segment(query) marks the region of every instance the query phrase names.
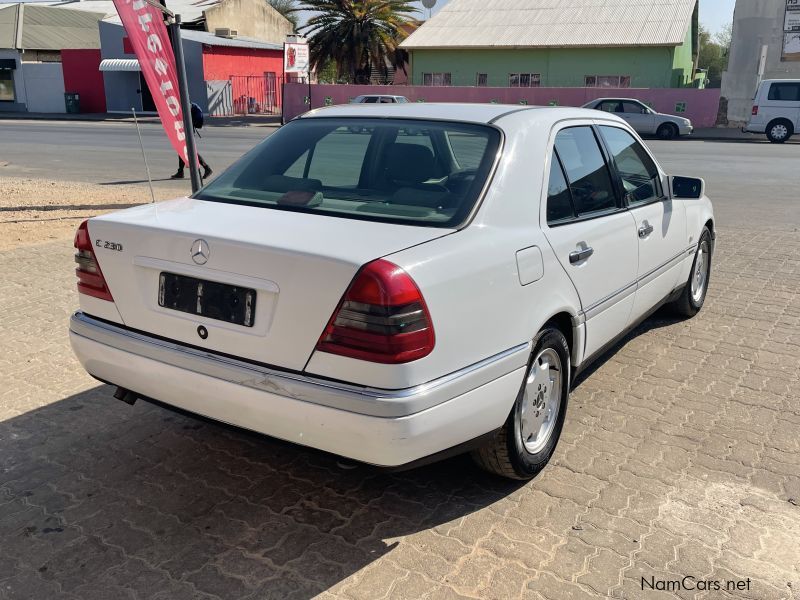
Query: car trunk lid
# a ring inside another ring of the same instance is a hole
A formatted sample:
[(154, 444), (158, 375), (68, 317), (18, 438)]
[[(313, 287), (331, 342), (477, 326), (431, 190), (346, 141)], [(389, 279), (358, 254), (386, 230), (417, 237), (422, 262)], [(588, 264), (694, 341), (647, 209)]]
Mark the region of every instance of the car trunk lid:
[[(163, 203), (138, 207), (90, 219), (89, 236), (123, 323), (130, 328), (221, 353), (297, 371), (303, 369), (330, 317), (359, 268), (367, 262), (453, 232), (449, 229), (400, 225), (190, 199), (186, 198)], [(243, 303), (251, 304), (248, 318)]]

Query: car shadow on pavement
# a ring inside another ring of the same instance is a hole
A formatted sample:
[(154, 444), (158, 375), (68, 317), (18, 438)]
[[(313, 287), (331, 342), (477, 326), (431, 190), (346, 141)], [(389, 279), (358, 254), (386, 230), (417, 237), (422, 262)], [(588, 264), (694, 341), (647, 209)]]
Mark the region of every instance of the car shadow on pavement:
[[(393, 550), (397, 539), (452, 522), (505, 498), (523, 485), (484, 474), (464, 456), (405, 472), (392, 472), (364, 465), (346, 463), (335, 456), (172, 411), (139, 400), (133, 407), (112, 398), (111, 386), (99, 386), (0, 423), (0, 591), (27, 598), (56, 598), (66, 593), (82, 598), (130, 597), (205, 598), (200, 592), (229, 600), (237, 598), (309, 598), (332, 587)], [(444, 536), (432, 536), (428, 543), (447, 545)]]
[(584, 369), (580, 371), (573, 381), (572, 385), (572, 389), (577, 388), (631, 340), (651, 330), (672, 326), (685, 320), (684, 317), (677, 316), (670, 311), (669, 307), (664, 306), (660, 308), (652, 315), (632, 329), (606, 349)]

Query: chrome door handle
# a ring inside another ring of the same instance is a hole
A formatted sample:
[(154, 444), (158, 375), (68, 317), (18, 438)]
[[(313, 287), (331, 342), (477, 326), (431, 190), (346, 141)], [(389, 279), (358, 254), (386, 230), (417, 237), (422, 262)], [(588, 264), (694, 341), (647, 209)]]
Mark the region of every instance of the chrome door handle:
[(594, 251), (590, 246), (586, 248), (578, 251), (574, 251), (570, 253), (569, 258), (571, 264), (575, 264), (587, 259), (592, 256)]
[(638, 229), (638, 233), (639, 237), (643, 239), (650, 235), (654, 231), (654, 227), (648, 223), (647, 225), (643, 225)]

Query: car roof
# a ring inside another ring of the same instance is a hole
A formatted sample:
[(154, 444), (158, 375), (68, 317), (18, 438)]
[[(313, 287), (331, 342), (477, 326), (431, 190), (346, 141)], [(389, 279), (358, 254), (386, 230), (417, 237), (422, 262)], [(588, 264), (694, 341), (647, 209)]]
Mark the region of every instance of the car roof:
[(338, 105), (314, 109), (300, 116), (299, 118), (340, 117), (361, 117), (423, 119), (477, 123), (482, 124), (494, 123), (502, 117), (514, 113), (527, 112), (538, 120), (558, 121), (567, 118), (584, 118), (593, 119), (597, 118), (597, 111), (590, 109), (567, 107), (549, 107), (495, 104), (445, 103), (418, 103), (410, 102), (402, 104), (373, 104), (366, 106), (355, 106), (351, 104)]

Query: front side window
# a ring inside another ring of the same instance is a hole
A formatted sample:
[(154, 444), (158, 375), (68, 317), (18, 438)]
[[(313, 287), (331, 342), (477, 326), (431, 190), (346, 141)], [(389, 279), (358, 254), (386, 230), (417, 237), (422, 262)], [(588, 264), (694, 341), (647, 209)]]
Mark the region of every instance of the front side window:
[(786, 82), (784, 83), (772, 83), (769, 90), (768, 97), (769, 100), (784, 101), (800, 101), (800, 83), (792, 83)]
[(16, 100), (13, 73), (13, 71), (9, 69), (0, 69), (0, 101), (8, 101), (13, 102)]
[(579, 217), (612, 210), (619, 206), (609, 171), (600, 147), (590, 126), (579, 126), (562, 129), (556, 136), (555, 147), (565, 171), (577, 215)]
[(196, 199), (358, 219), (438, 227), (459, 226), (468, 216), (485, 184), (498, 151), (501, 134), (495, 129), (486, 125), (394, 119), (338, 118), (310, 118), (292, 121), (253, 149), (224, 173), (195, 195)]
[(659, 171), (653, 160), (639, 142), (627, 132), (619, 128), (601, 125), (600, 129), (621, 179), (627, 199), (630, 204), (638, 204), (652, 201), (661, 197), (661, 188)]

